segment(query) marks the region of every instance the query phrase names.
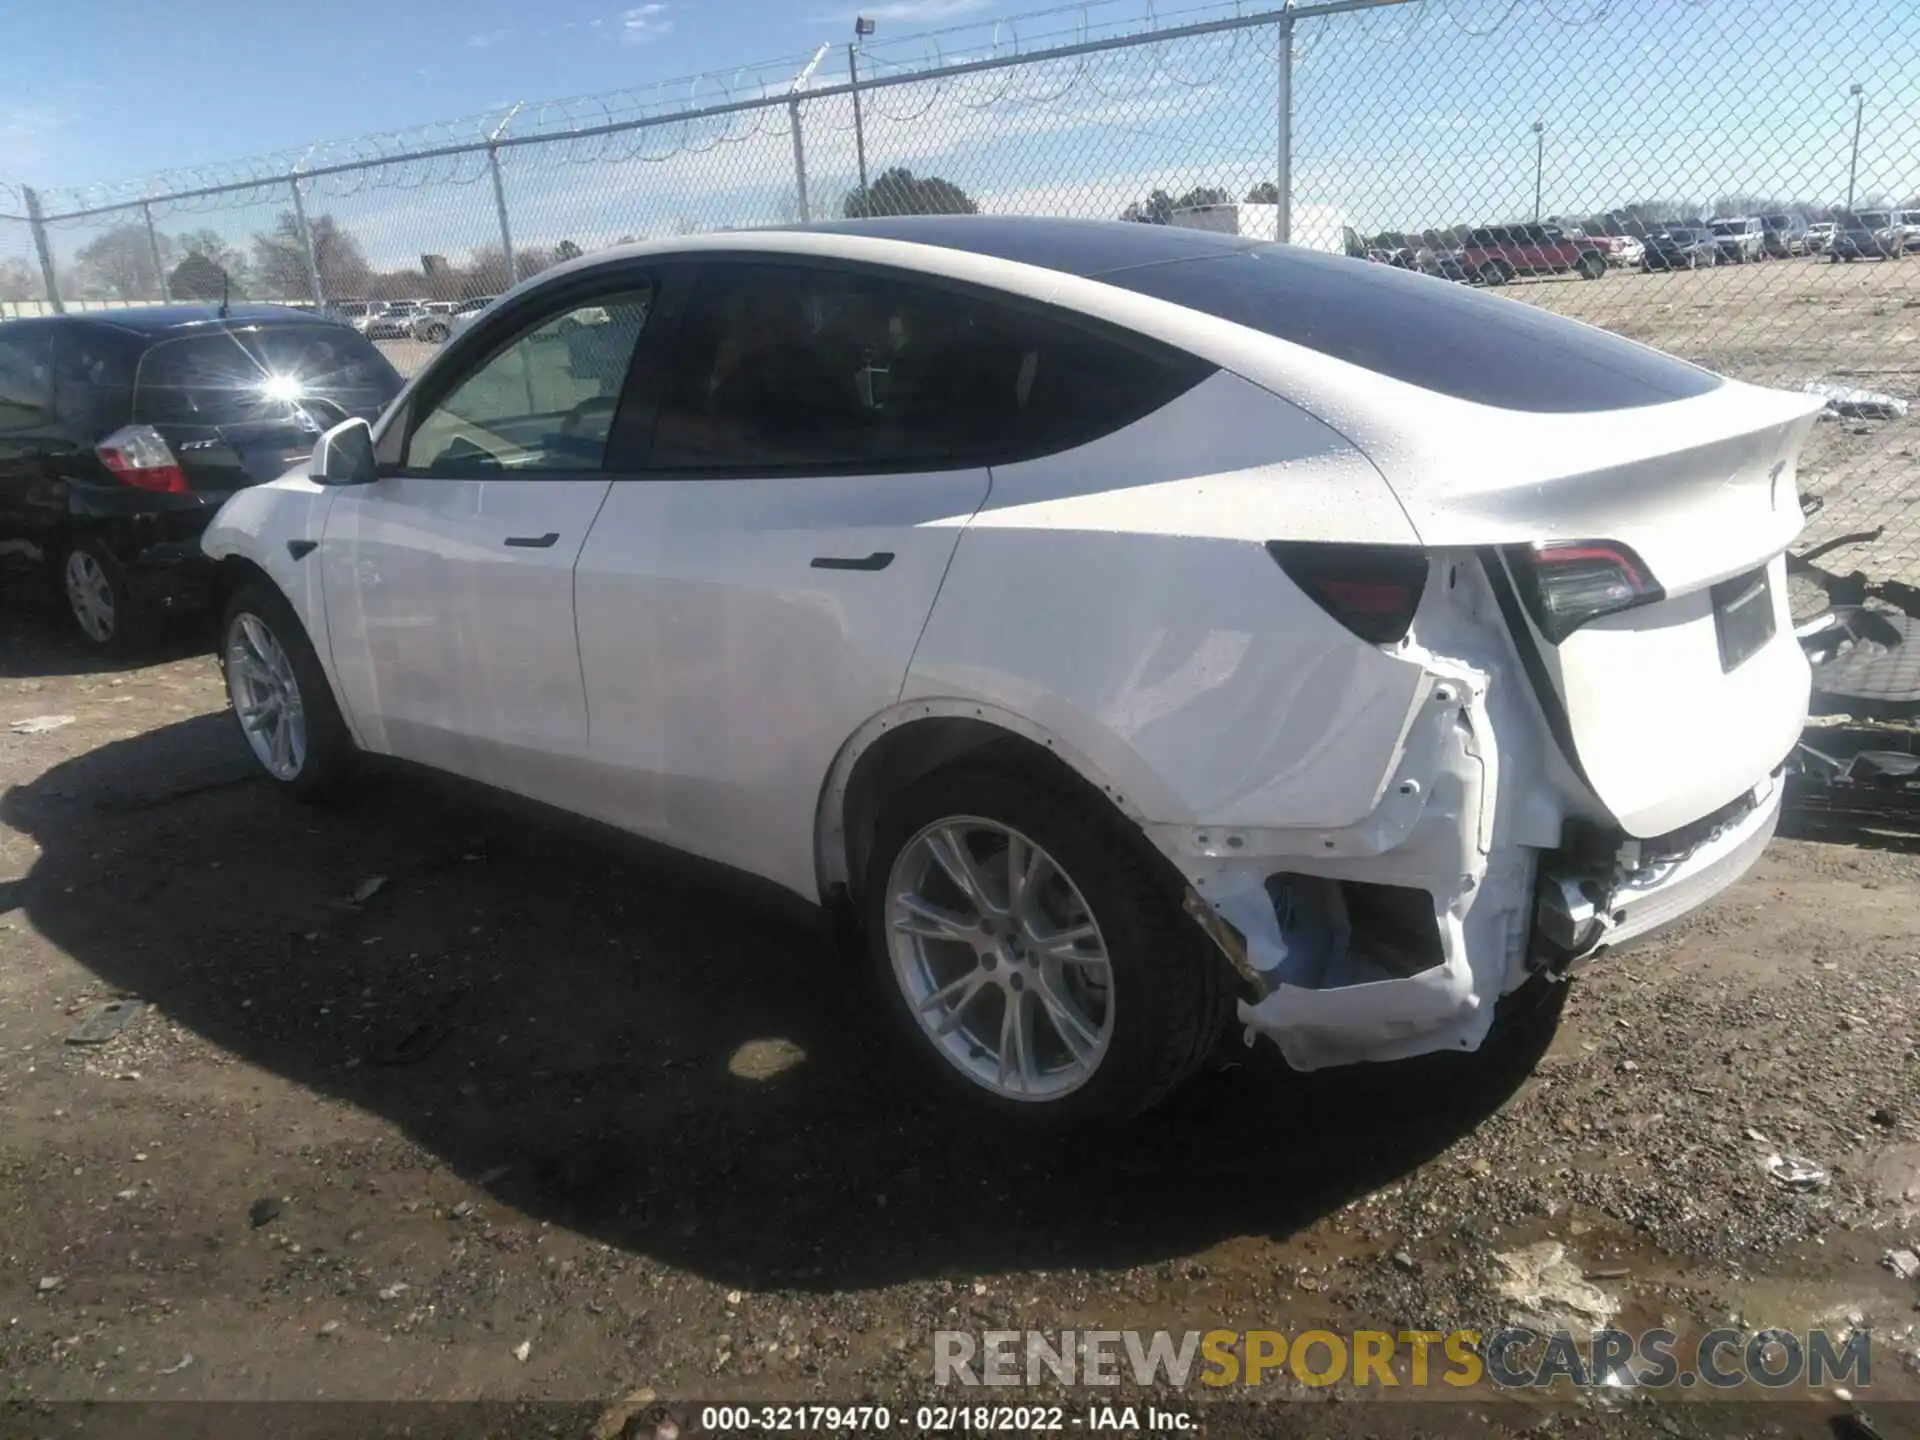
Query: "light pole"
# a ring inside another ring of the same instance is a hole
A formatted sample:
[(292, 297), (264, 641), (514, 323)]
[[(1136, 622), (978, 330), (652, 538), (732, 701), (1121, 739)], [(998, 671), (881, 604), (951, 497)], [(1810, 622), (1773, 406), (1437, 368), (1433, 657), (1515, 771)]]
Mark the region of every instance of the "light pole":
[(1543, 121), (1536, 119), (1531, 127), (1536, 139), (1536, 166), (1533, 220), (1537, 224), (1541, 219), (1542, 199), (1545, 125)]
[(875, 22), (867, 16), (856, 17), (855, 30), (856, 40), (848, 46), (849, 77), (853, 106), (860, 191), (864, 200), (870, 207), (872, 198), (868, 190), (868, 178), (860, 94), (858, 86), (857, 61), (860, 39), (874, 34)]
[(1864, 102), (1864, 93), (1862, 84), (1855, 83), (1850, 86), (1849, 94), (1856, 100), (1855, 124), (1853, 131), (1846, 206), (1848, 217), (1851, 218), (1854, 206), (1858, 158)]

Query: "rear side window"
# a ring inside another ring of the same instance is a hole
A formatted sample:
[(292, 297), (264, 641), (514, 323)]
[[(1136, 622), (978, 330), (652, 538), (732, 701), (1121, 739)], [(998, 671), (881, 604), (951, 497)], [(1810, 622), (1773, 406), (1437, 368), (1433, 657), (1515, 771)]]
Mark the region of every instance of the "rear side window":
[(651, 469), (682, 472), (885, 471), (1007, 461), (1058, 451), (1122, 427), (1196, 384), (1213, 368), (1171, 350), (1100, 328), (1058, 320), (978, 294), (888, 273), (779, 265), (719, 263), (704, 271), (665, 363), (667, 376), (649, 460)]
[[(396, 370), (367, 339), (345, 326), (289, 324), (210, 331), (162, 341), (149, 349), (139, 364), (134, 417), (141, 422), (219, 426), (290, 418), (289, 396), (297, 395), (330, 402), (353, 415), (374, 418), (402, 387)], [(328, 421), (338, 417), (322, 410), (316, 417)]]
[(10, 333), (0, 329), (0, 430), (13, 430), (41, 425), (50, 419), (51, 385), (51, 332), (43, 327), (33, 327), (29, 330)]
[(1543, 413), (1580, 413), (1644, 407), (1704, 394), (1722, 385), (1720, 377), (1654, 350), (1515, 301), (1397, 269), (1284, 246), (1264, 245), (1213, 257), (1110, 271), (1095, 277), (1103, 282), (1229, 320), (1382, 375), (1449, 396), (1498, 408)]

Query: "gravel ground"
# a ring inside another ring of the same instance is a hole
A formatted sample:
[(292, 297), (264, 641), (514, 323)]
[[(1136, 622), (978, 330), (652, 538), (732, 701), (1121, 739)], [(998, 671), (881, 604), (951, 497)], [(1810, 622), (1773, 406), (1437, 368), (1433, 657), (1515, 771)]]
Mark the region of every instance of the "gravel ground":
[[(293, 808), (256, 783), (197, 632), (133, 669), (94, 670), (13, 591), (0, 604), (0, 1387), (30, 1434), (63, 1432), (55, 1401), (482, 1399), (579, 1407), (499, 1411), (488, 1433), (576, 1433), (637, 1386), (680, 1399), (927, 1400), (934, 1328), (1494, 1328), (1514, 1316), (1495, 1256), (1554, 1240), (1618, 1302), (1627, 1327), (1872, 1326), (1879, 1434), (1920, 1419), (1920, 1386), (1915, 1284), (1882, 1268), (1884, 1253), (1920, 1242), (1920, 841), (1896, 834), (1853, 846), (1782, 840), (1738, 890), (1655, 947), (1599, 964), (1574, 987), (1556, 1032), (1514, 1052), (1296, 1077), (1268, 1049), (1238, 1050), (1128, 1134), (1043, 1146), (961, 1127), (920, 1107), (865, 1039), (865, 1002), (827, 946), (777, 903), (595, 832), (458, 786), (393, 774), (339, 810)], [(1503, 1433), (1642, 1434), (1651, 1412), (1630, 1400), (1613, 1407), (1368, 1406), (1367, 1434), (1427, 1433), (1469, 1423)], [(1214, 1407), (1214, 1433), (1346, 1433), (1351, 1406)], [(123, 996), (148, 1006), (117, 1039), (87, 1047), (64, 1038), (103, 1003)], [(1832, 1178), (1809, 1194), (1783, 1188), (1764, 1169), (1774, 1152), (1814, 1159)], [(1677, 1406), (1689, 1433), (1754, 1433), (1735, 1406)], [(1829, 1395), (1819, 1406), (1770, 1406), (1762, 1428), (1818, 1427), (1847, 1406)], [(44, 715), (74, 718), (37, 734), (14, 727)]]

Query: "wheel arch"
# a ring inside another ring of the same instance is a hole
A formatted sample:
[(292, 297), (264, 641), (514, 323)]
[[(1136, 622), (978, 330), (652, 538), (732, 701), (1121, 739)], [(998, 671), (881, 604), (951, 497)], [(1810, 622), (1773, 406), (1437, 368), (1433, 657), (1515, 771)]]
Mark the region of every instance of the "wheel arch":
[[(822, 787), (816, 813), (815, 840), (816, 876), (823, 902), (831, 906), (855, 894), (871, 848), (875, 825), (885, 796), (964, 759), (1032, 774), (1137, 829), (1148, 817), (1132, 787), (1094, 762), (1073, 743), (1013, 712), (980, 700), (922, 699), (898, 705), (869, 719), (843, 745)], [(1158, 857), (1172, 879), (1179, 874), (1142, 833), (1140, 843)]]
[[(311, 618), (298, 601), (272, 572), (247, 555), (230, 551), (214, 559), (209, 598), (209, 612), (216, 627), (223, 626), (226, 609), (233, 597), (249, 584), (257, 584), (278, 598), (284, 604), (313, 651), (323, 679), (355, 745), (362, 744), (362, 739), (350, 713), (342, 702), (340, 687), (334, 671), (328, 635), (323, 627), (317, 634)], [(225, 634), (221, 631), (216, 634), (214, 646), (216, 655), (224, 666)]]

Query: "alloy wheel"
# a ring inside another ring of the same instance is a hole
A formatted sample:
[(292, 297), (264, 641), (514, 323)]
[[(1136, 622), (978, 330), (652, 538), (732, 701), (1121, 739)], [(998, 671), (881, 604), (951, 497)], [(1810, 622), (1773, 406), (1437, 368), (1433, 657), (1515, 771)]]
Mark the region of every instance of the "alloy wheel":
[(72, 613), (85, 634), (92, 640), (103, 645), (113, 641), (117, 616), (112, 583), (99, 559), (87, 550), (75, 549), (68, 554), (64, 567), (65, 589)]
[(1098, 924), (1077, 886), (1053, 857), (1018, 830), (987, 818), (953, 816), (926, 826), (902, 848), (890, 868), (885, 916), (894, 976), (922, 1032), (949, 1064), (997, 1097), (1026, 1103), (1057, 1100), (1091, 1081), (1111, 1047), (1115, 1006), (1108, 952)]
[(295, 780), (305, 764), (307, 745), (306, 718), (298, 682), (288, 655), (266, 623), (257, 616), (243, 612), (235, 615), (228, 629), (226, 649), (227, 677), (231, 701), (253, 753), (270, 775), (281, 781)]

